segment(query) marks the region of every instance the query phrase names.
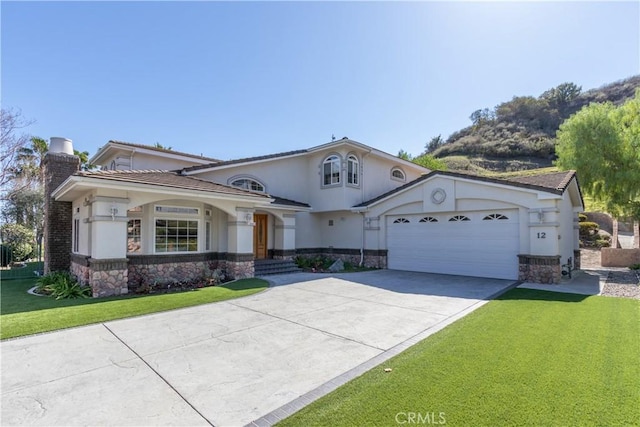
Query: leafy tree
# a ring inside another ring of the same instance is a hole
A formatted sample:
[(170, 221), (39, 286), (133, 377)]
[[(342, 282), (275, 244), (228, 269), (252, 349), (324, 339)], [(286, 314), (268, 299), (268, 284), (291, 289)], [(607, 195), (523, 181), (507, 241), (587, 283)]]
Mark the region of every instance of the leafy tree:
[(475, 111), (471, 114), (469, 118), (473, 123), (473, 125), (477, 127), (490, 122), (496, 118), (495, 113), (487, 108), (479, 109)]
[(33, 231), (22, 225), (18, 224), (3, 224), (0, 228), (0, 234), (3, 244), (7, 246), (11, 249), (13, 256), (13, 260), (18, 262), (23, 261), (29, 258), (33, 252), (34, 248), (35, 235)]
[(13, 188), (12, 192), (20, 191), (26, 188), (37, 188), (41, 187), (44, 179), (43, 172), (43, 166), (44, 158), (48, 150), (48, 144), (46, 140), (38, 137), (32, 137), (30, 140), (31, 144), (21, 147), (18, 151), (14, 164), (11, 169), (13, 177)]
[(446, 164), (443, 160), (435, 158), (435, 157), (429, 154), (423, 154), (412, 159), (412, 162), (431, 170), (447, 170), (448, 168)]
[(430, 153), (441, 147), (441, 146), (445, 144), (445, 142), (440, 134), (431, 139), (425, 146), (426, 153)]
[(578, 173), (581, 185), (586, 194), (603, 203), (608, 211), (616, 217), (625, 216), (640, 218), (640, 90), (636, 90), (636, 96), (619, 107), (609, 103), (593, 103), (582, 109), (563, 123), (558, 131), (557, 166), (563, 169), (575, 169)]
[(397, 157), (404, 160), (411, 161), (412, 159), (412, 155), (402, 149), (398, 152), (398, 153)]
[(581, 94), (582, 88), (574, 83), (567, 82), (561, 84), (554, 88), (548, 90), (543, 93), (540, 98), (546, 99), (552, 108), (556, 108), (561, 112), (576, 98)]
[(416, 157), (414, 157), (409, 153), (403, 150), (399, 150), (398, 157), (411, 162), (432, 170), (446, 170), (447, 166), (445, 162), (429, 154), (424, 153)]
[[(49, 148), (48, 142), (44, 138), (32, 137), (29, 145), (24, 145), (18, 149), (13, 162), (10, 168), (11, 178), (7, 186), (2, 214), (3, 222), (21, 224), (38, 233), (42, 233), (44, 209), (44, 184), (43, 167), (44, 159)], [(95, 167), (89, 163), (89, 153), (74, 150), (74, 154), (80, 157), (82, 170), (90, 170)]]
[(165, 146), (157, 142), (154, 145), (155, 148), (157, 148), (165, 150), (172, 150), (172, 147), (170, 146)]

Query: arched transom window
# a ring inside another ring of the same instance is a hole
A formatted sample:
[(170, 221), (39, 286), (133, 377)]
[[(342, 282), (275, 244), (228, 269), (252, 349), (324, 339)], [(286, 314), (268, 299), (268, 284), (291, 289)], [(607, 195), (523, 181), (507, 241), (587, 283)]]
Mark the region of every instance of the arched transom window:
[(237, 187), (242, 188), (248, 190), (259, 192), (265, 192), (265, 187), (259, 182), (255, 180), (248, 178), (242, 178), (231, 181), (231, 185)]
[(324, 160), (323, 165), (323, 185), (327, 186), (329, 185), (340, 184), (340, 158), (336, 155), (331, 155)]
[(402, 181), (405, 181), (406, 177), (405, 174), (402, 169), (396, 167), (392, 169), (391, 173), (391, 177), (394, 179)]
[(347, 159), (348, 166), (347, 169), (347, 183), (353, 185), (359, 185), (359, 161), (355, 155), (349, 155)]

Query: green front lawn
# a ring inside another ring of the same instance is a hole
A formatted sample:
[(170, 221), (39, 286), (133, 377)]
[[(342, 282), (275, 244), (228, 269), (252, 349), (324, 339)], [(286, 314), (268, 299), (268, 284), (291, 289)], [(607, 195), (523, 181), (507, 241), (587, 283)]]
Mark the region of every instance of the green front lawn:
[(335, 426), (434, 424), (458, 426), (547, 425), (638, 425), (640, 418), (640, 301), (620, 298), (592, 297), (522, 289), (514, 289), (371, 371), (350, 382), (283, 421), (282, 426), (320, 425)]
[(59, 300), (49, 297), (43, 297), (27, 294), (27, 290), (35, 285), (35, 280), (31, 278), (23, 280), (3, 280), (0, 287), (0, 338), (4, 339), (118, 319), (225, 300), (249, 295), (264, 290), (268, 285), (266, 281), (259, 279), (246, 279), (228, 283), (222, 286), (208, 287), (186, 292), (140, 296), (134, 295), (119, 297)]

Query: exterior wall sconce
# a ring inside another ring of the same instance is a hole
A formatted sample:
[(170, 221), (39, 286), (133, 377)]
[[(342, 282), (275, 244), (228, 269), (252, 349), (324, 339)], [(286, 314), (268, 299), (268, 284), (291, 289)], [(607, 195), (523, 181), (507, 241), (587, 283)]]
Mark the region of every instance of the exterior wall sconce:
[(114, 204), (113, 203), (110, 209), (110, 213), (112, 218), (112, 221), (115, 221), (115, 216), (117, 215), (118, 211), (117, 206)]
[(247, 212), (245, 215), (245, 220), (248, 226), (254, 226), (255, 224), (255, 222), (253, 220), (253, 216), (251, 213)]

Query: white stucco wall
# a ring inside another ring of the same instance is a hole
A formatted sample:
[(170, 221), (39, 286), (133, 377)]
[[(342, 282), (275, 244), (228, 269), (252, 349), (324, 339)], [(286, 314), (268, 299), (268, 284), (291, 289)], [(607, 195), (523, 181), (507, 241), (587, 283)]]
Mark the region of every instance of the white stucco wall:
[[(495, 211), (517, 209), (520, 232), (520, 253), (535, 255), (561, 255), (566, 263), (566, 256), (573, 256), (573, 239), (562, 240), (557, 237), (573, 226), (571, 222), (572, 209), (570, 200), (559, 206), (562, 196), (536, 190), (444, 176), (435, 176), (374, 206), (365, 215), (374, 223), (366, 232), (366, 249), (386, 249), (386, 223), (384, 216), (394, 214), (416, 214), (426, 212), (450, 212), (461, 213), (473, 211)], [(436, 203), (431, 199), (436, 190), (442, 190), (446, 196), (442, 202)], [(544, 212), (541, 218), (538, 212)], [(560, 241), (564, 245), (561, 250)], [(376, 241), (378, 246), (373, 246)]]

